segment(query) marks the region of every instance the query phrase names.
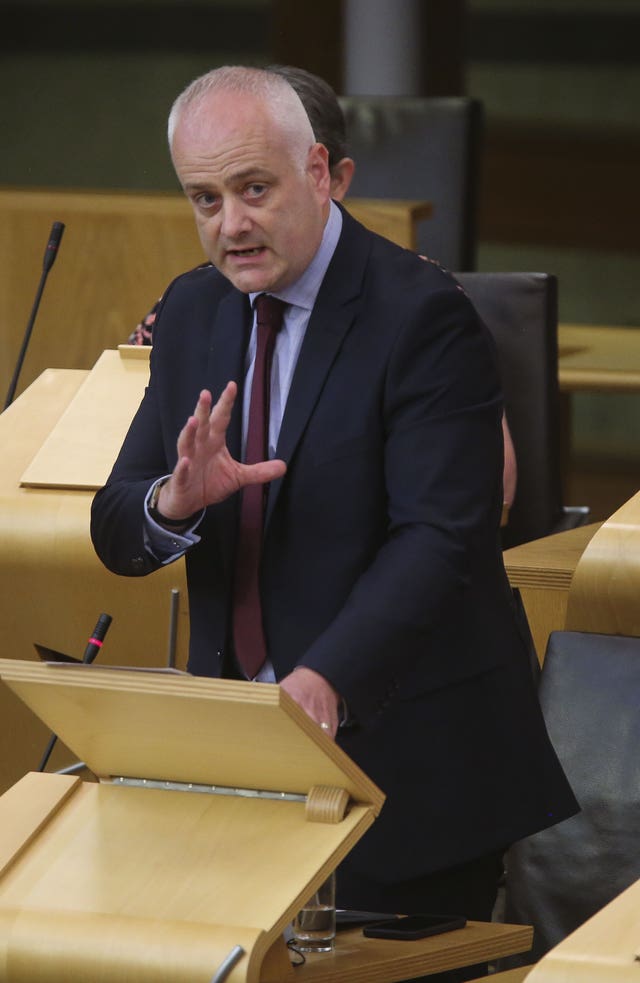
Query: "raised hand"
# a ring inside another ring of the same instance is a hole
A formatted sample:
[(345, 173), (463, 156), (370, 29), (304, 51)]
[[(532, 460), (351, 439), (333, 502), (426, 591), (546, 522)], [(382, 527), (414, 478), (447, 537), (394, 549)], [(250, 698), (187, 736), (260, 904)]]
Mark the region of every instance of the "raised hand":
[(247, 466), (235, 460), (229, 453), (226, 442), (226, 434), (237, 392), (237, 385), (230, 381), (213, 407), (211, 394), (207, 389), (201, 392), (193, 414), (187, 421), (177, 440), (178, 461), (169, 481), (161, 488), (157, 506), (161, 515), (173, 520), (188, 517), (205, 507), (223, 500), (246, 485), (265, 483), (282, 476), (286, 470), (286, 464), (280, 460), (265, 461)]

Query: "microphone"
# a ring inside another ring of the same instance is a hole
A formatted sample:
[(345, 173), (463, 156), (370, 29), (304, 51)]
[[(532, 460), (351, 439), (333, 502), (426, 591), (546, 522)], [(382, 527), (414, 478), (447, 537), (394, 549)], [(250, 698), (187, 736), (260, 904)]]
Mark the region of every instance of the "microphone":
[[(108, 614), (102, 613), (99, 617), (95, 627), (92, 633), (89, 637), (82, 659), (82, 664), (91, 664), (95, 659), (103, 644), (104, 639), (112, 621), (112, 617)], [(43, 772), (47, 764), (57, 739), (57, 735), (52, 733), (40, 763), (37, 769), (38, 772)]]
[(57, 221), (53, 223), (43, 260), (43, 272), (48, 273), (52, 267), (55, 261), (65, 227), (63, 223)]
[(62, 222), (53, 222), (48, 242), (44, 254), (42, 272), (31, 313), (24, 336), (14, 371), (7, 394), (3, 410), (6, 410), (13, 400), (20, 372), (23, 364), (48, 274), (55, 261), (65, 227)]
[(82, 660), (82, 664), (91, 664), (98, 654), (103, 644), (104, 639), (112, 621), (112, 616), (102, 613), (99, 617), (93, 632), (88, 640)]

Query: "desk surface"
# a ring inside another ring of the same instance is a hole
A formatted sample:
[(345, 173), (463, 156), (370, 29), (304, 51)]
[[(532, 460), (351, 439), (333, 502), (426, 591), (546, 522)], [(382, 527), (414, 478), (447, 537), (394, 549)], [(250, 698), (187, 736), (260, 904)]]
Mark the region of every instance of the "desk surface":
[(417, 975), (432, 974), (463, 966), (496, 959), (513, 953), (528, 951), (532, 942), (533, 929), (529, 926), (508, 925), (497, 923), (469, 922), (464, 929), (410, 943), (390, 940), (366, 939), (358, 928), (338, 933), (335, 950), (331, 953), (307, 955), (306, 964), (295, 969), (295, 980), (299, 983), (392, 983), (413, 978)]
[(567, 392), (590, 391), (615, 392), (640, 392), (640, 329), (589, 325), (560, 324), (558, 335), (559, 373), (560, 390)]
[(504, 551), (503, 556), (510, 583), (515, 587), (530, 587), (568, 590), (578, 562), (587, 546), (603, 523), (594, 523), (541, 538)]

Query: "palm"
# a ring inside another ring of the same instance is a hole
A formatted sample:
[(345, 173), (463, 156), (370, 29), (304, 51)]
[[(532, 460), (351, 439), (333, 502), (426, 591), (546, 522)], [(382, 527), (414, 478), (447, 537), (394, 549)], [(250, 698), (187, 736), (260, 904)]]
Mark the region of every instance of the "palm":
[(268, 482), (284, 474), (286, 467), (282, 461), (267, 461), (252, 465), (241, 464), (230, 455), (226, 442), (226, 434), (237, 391), (236, 383), (229, 383), (212, 409), (212, 396), (206, 389), (201, 393), (193, 415), (180, 433), (177, 444), (178, 462), (169, 483), (164, 487), (161, 511), (168, 516), (182, 517), (190, 515), (209, 505), (218, 503), (248, 484)]

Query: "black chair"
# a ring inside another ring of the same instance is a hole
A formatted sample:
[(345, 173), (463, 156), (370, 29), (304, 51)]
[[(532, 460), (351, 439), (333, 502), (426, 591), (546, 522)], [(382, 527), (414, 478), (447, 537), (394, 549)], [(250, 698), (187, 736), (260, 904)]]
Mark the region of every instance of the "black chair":
[(561, 477), (561, 454), (557, 338), (557, 280), (553, 275), (541, 273), (459, 273), (456, 277), (485, 322), (496, 342), (502, 377), (506, 414), (515, 449), (518, 471), (517, 490), (507, 526), (503, 530), (503, 546), (507, 548), (588, 522), (589, 508), (564, 506)]
[(346, 120), (348, 149), (357, 164), (350, 192), (353, 197), (428, 200), (433, 203), (433, 216), (418, 225), (418, 250), (451, 270), (475, 270), (477, 212), (483, 120), (482, 103), (467, 97), (431, 98), (384, 96), (346, 96), (339, 99)]
[[(506, 862), (505, 921), (534, 925), (534, 947), (524, 962), (536, 961), (640, 877), (640, 652), (640, 638), (577, 632), (554, 632), (550, 635), (540, 681), (540, 699), (550, 736), (581, 807), (580, 814), (516, 844), (508, 852)], [(535, 762), (523, 762), (523, 767), (535, 767)]]

